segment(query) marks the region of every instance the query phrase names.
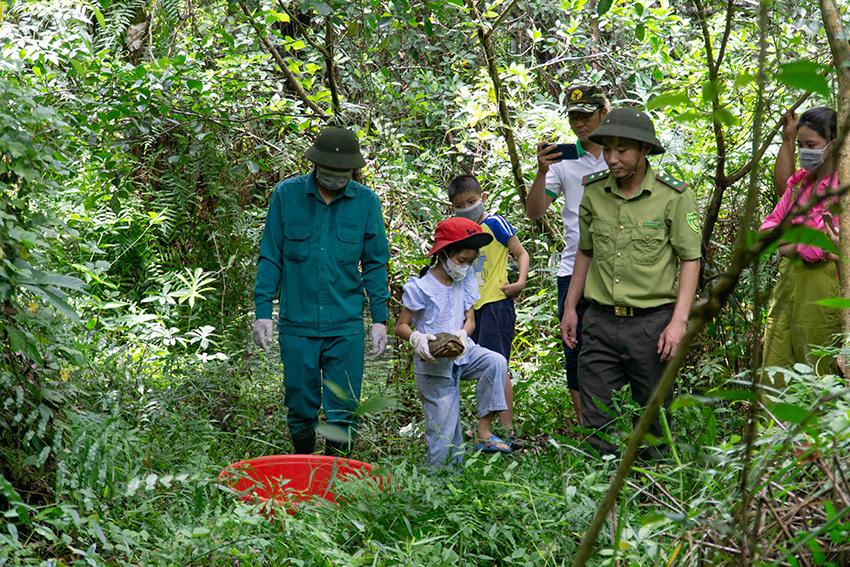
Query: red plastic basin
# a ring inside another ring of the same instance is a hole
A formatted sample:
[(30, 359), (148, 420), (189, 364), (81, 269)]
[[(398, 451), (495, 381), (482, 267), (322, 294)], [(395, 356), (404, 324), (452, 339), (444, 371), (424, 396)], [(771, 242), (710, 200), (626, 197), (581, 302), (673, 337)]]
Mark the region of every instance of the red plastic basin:
[(222, 470), (218, 477), (240, 495), (244, 501), (266, 503), (273, 501), (284, 506), (291, 512), (298, 503), (317, 496), (332, 502), (337, 502), (334, 492), (334, 484), (355, 478), (375, 478), (378, 486), (382, 488), (384, 480), (372, 473), (373, 465), (355, 460), (328, 456), (310, 455), (271, 455), (235, 462)]

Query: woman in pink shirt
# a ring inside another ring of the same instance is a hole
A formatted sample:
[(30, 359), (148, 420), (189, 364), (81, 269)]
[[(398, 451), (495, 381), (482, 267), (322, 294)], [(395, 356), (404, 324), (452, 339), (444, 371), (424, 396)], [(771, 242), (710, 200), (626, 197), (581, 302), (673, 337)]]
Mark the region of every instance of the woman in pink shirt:
[[(790, 368), (798, 362), (812, 366), (820, 374), (834, 371), (832, 357), (811, 357), (813, 347), (832, 344), (840, 330), (840, 314), (838, 310), (819, 306), (815, 302), (826, 297), (837, 297), (841, 294), (835, 257), (818, 247), (804, 244), (787, 243), (778, 247), (781, 258), (778, 281), (772, 294), (764, 340), (763, 367), (776, 366)], [(788, 178), (786, 189), (779, 202), (761, 225), (760, 230), (765, 231), (777, 227), (790, 213), (792, 225), (805, 225), (828, 234), (825, 223), (833, 222), (837, 225), (838, 215), (831, 216), (829, 208), (838, 202), (836, 198), (824, 196), (838, 185), (832, 142), (836, 139), (837, 123), (835, 111), (826, 107), (816, 107), (802, 114), (796, 126), (796, 138), (801, 168)], [(795, 214), (795, 210), (814, 202), (813, 206), (804, 214)], [(781, 386), (785, 378), (778, 373), (774, 382)], [(792, 114), (785, 119), (794, 119)]]

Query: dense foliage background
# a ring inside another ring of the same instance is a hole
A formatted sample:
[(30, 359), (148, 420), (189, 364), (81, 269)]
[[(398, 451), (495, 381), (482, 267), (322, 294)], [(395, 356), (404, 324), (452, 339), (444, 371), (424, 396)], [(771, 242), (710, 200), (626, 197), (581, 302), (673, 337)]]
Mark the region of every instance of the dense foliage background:
[[(536, 141), (570, 139), (564, 108), (567, 85), (586, 81), (604, 86), (614, 104), (648, 108), (669, 151), (653, 164), (688, 182), (705, 209), (706, 266), (701, 294), (727, 269), (743, 212), (749, 173), (759, 185), (758, 218), (777, 201), (770, 174), (780, 113), (809, 92), (803, 107), (834, 103), (835, 86), (818, 4), (788, 0), (767, 1), (766, 56), (759, 58), (758, 2), (748, 0), (668, 0), (392, 1), (0, 0), (0, 510), (0, 565), (48, 560), (52, 564), (471, 564), (569, 564), (617, 463), (592, 457), (574, 420), (563, 373), (555, 309), (555, 269), (561, 246), (558, 210), (540, 224), (525, 220), (522, 202), (535, 170)], [(531, 280), (519, 304), (513, 373), (519, 426), (531, 447), (513, 458), (472, 456), (457, 476), (427, 474), (409, 350), (396, 343), (382, 360), (368, 361), (359, 456), (389, 468), (395, 490), (380, 495), (354, 484), (351, 507), (324, 507), (275, 521), (258, 514), (216, 483), (220, 468), (243, 457), (288, 452), (278, 355), (265, 358), (250, 342), (254, 264), (268, 197), (277, 180), (309, 169), (302, 152), (327, 122), (356, 129), (369, 162), (361, 174), (382, 200), (392, 249), (391, 282), (396, 311), (402, 283), (422, 264), (431, 228), (448, 210), (443, 187), (459, 171), (477, 174), (488, 192), (488, 207), (511, 220), (533, 258)], [(758, 352), (766, 297), (776, 272), (773, 257), (764, 254), (742, 277), (728, 304), (702, 335), (677, 381), (679, 397), (665, 417), (675, 451), (670, 461), (635, 468), (591, 560), (599, 565), (724, 563), (847, 564), (850, 540), (849, 399), (843, 381), (798, 365), (789, 389), (758, 398), (749, 387), (750, 354)], [(627, 435), (633, 413), (625, 412), (618, 428)], [(765, 133), (753, 141), (753, 122), (761, 120)]]

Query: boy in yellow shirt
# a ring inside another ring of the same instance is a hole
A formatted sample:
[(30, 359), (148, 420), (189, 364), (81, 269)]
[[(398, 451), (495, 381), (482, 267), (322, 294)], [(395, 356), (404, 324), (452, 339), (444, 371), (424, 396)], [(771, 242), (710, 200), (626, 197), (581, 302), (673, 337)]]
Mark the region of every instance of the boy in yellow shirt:
[[(455, 216), (464, 217), (482, 225), (483, 231), (494, 237), (490, 244), (480, 249), (480, 253), (473, 265), (479, 285), (480, 299), (474, 304), (475, 320), (475, 329), (471, 337), (476, 344), (501, 354), (509, 361), (515, 330), (515, 319), (514, 298), (518, 296), (525, 286), (529, 269), (529, 256), (516, 235), (516, 231), (505, 218), (498, 214), (488, 214), (485, 210), (486, 195), (475, 177), (471, 175), (460, 175), (451, 181), (448, 187), (448, 196), (454, 208)], [(504, 387), (507, 410), (498, 414), (501, 423), (508, 433), (506, 441), (511, 442), (512, 449), (517, 448), (513, 441), (513, 396), (511, 380), (508, 372)], [(515, 257), (519, 273), (516, 283), (508, 283), (508, 255)]]

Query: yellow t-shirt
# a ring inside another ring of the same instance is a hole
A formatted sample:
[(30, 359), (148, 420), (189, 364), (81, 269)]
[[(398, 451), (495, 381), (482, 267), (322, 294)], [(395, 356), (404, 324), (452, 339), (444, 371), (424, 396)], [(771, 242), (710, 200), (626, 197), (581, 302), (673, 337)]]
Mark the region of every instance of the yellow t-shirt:
[(508, 282), (508, 266), (509, 250), (506, 243), (517, 233), (505, 218), (497, 214), (489, 214), (481, 223), (483, 231), (494, 236), (494, 240), (488, 245), (480, 249), (479, 255), (474, 262), (473, 266), (479, 285), (480, 298), (474, 305), (474, 309), (479, 309), (486, 304), (508, 298), (500, 289)]

